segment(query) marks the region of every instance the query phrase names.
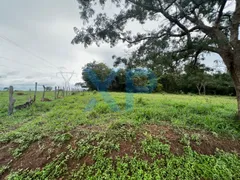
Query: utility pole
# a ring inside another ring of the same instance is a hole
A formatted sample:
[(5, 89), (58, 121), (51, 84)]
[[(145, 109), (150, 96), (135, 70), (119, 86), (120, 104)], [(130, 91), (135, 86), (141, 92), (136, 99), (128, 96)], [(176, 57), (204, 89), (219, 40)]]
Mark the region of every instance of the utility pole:
[(70, 82), (74, 74), (76, 75), (77, 74), (73, 71), (74, 72), (65, 72), (61, 71), (57, 73), (57, 75), (60, 74), (64, 81), (64, 88), (67, 93), (67, 90), (70, 90)]

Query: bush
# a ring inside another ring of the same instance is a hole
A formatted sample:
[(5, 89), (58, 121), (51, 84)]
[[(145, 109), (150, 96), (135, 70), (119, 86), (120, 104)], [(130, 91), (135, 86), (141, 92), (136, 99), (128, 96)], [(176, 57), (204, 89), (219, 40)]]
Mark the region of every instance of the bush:
[(144, 105), (146, 105), (146, 102), (144, 101), (142, 97), (141, 97), (137, 99), (137, 104)]
[(22, 92), (18, 92), (15, 94), (21, 96), (22, 95), (26, 95)]
[(156, 88), (155, 91), (156, 92), (162, 92), (163, 88), (163, 85), (159, 83), (158, 83)]

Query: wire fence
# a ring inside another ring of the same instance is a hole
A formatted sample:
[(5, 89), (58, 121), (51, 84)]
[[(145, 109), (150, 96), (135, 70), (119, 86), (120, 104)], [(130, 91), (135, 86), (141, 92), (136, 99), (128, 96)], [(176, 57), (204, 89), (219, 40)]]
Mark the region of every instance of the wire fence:
[(34, 87), (34, 85), (28, 90), (20, 90), (14, 89), (14, 86), (11, 86), (3, 91), (0, 91), (0, 106), (1, 110), (0, 111), (5, 111), (5, 113), (8, 109), (8, 114), (10, 115), (14, 113), (14, 111), (23, 109), (28, 107), (32, 105), (33, 103), (38, 102), (44, 102), (53, 101), (60, 98), (64, 98), (64, 97), (72, 94), (71, 89), (67, 89), (63, 87), (54, 87), (54, 88), (43, 85), (38, 85), (36, 82)]

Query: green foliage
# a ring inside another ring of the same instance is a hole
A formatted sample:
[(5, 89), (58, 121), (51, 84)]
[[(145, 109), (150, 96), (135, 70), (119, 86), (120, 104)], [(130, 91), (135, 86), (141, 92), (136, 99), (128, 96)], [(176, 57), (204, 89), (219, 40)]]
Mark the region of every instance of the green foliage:
[[(158, 58), (158, 62), (155, 62), (155, 66), (150, 66), (148, 70), (138, 68), (133, 70), (130, 77), (133, 82), (134, 88), (128, 90), (134, 92), (142, 92), (146, 93), (151, 92), (163, 92), (178, 93), (182, 94), (186, 93), (203, 94), (212, 94), (229, 95), (233, 96), (235, 93), (234, 86), (229, 73), (220, 72), (216, 72), (212, 69), (200, 63), (193, 64), (192, 62), (183, 64), (179, 67), (176, 65), (182, 62), (178, 62), (178, 60), (174, 60), (169, 63)], [(125, 92), (130, 85), (126, 86), (126, 73), (131, 71), (127, 69), (120, 69), (115, 73), (115, 77), (109, 84), (108, 91), (120, 91)], [(151, 77), (149, 80), (148, 74), (153, 72), (158, 79)], [(161, 69), (156, 70), (156, 66), (161, 66)], [(92, 94), (94, 94), (98, 91), (94, 90)], [(96, 81), (97, 84), (101, 82)], [(86, 68), (89, 66), (87, 63)], [(96, 63), (95, 66), (99, 66)], [(90, 82), (90, 79), (86, 80)], [(98, 67), (89, 67), (94, 68)], [(157, 80), (158, 82), (156, 86)]]
[(147, 139), (143, 140), (141, 143), (143, 150), (143, 152), (147, 154), (153, 158), (154, 158), (159, 155), (168, 155), (170, 152), (170, 146), (168, 144), (164, 144), (157, 139), (154, 139), (153, 137), (145, 135), (147, 136)]
[(4, 172), (10, 168), (10, 166), (6, 165), (2, 166), (0, 166), (0, 178), (2, 176)]
[[(14, 157), (13, 161), (18, 161), (29, 147), (34, 143), (44, 142), (44, 138), (52, 140), (57, 143), (62, 144), (61, 148), (65, 152), (52, 159), (40, 169), (30, 170), (16, 170), (11, 167), (11, 163), (1, 166), (0, 173), (9, 172), (7, 179), (87, 179), (90, 177), (93, 179), (239, 179), (240, 157), (236, 154), (219, 151), (215, 154), (211, 155), (198, 154), (191, 149), (191, 141), (201, 146), (202, 134), (198, 133), (184, 133), (180, 140), (185, 147), (185, 153), (182, 155), (174, 155), (170, 150), (170, 143), (165, 139), (149, 132), (143, 131), (143, 127), (150, 124), (154, 125), (167, 124), (178, 130), (183, 128), (190, 130), (197, 129), (204, 130), (212, 134), (217, 134), (220, 139), (222, 136), (240, 138), (240, 126), (239, 122), (234, 121), (234, 117), (236, 106), (234, 98), (230, 97), (177, 95), (161, 94), (134, 94), (134, 105), (132, 111), (125, 111), (124, 105), (121, 111), (115, 112), (111, 110), (110, 105), (104, 102), (100, 93), (93, 95), (97, 103), (90, 112), (85, 111), (86, 106), (92, 98), (92, 93), (85, 93), (84, 97), (78, 94), (47, 103), (38, 101), (31, 108), (20, 111), (16, 111), (13, 116), (9, 116), (4, 112), (0, 112), (0, 131), (0, 143), (4, 145), (8, 143), (12, 143), (16, 145), (11, 151)], [(118, 104), (125, 104), (126, 93), (109, 93)], [(0, 97), (0, 105), (8, 100), (7, 92)], [(154, 128), (155, 133), (160, 133)]]
[(134, 158), (126, 156), (122, 158), (118, 157), (113, 163), (113, 159), (105, 157), (102, 153), (103, 151), (99, 149), (95, 155), (96, 162), (92, 165), (83, 164), (69, 173), (66, 165), (67, 157), (61, 157), (46, 166), (41, 170), (12, 172), (8, 177), (8, 179), (54, 179), (66, 176), (70, 179), (89, 179), (90, 176), (93, 179), (115, 179), (113, 180), (122, 179), (196, 179), (238, 179), (240, 175), (238, 170), (240, 166), (239, 158), (234, 154), (225, 153), (220, 151), (214, 156), (201, 155), (196, 153), (189, 149), (185, 156), (170, 156), (169, 158), (156, 160), (150, 163), (139, 158), (135, 157)]
[(63, 176), (62, 175), (66, 173), (68, 169), (66, 163), (69, 157), (68, 155), (60, 154), (56, 160), (52, 162), (47, 165), (42, 169), (38, 169), (34, 171), (30, 170), (21, 170), (16, 172), (12, 172), (8, 177), (9, 180), (13, 180), (18, 179), (16, 180), (35, 179), (58, 179)]
[[(235, 10), (237, 14), (240, 9), (232, 10), (225, 10), (227, 1), (213, 0), (201, 0), (201, 4), (197, 1), (183, 0), (177, 0), (173, 1), (165, 0), (158, 1), (152, 0), (131, 1), (127, 0), (112, 0), (111, 3), (116, 5), (117, 10), (110, 18), (106, 7), (107, 1), (103, 0), (99, 1), (95, 0), (88, 1), (78, 0), (81, 19), (87, 23), (86, 27), (80, 30), (76, 26), (74, 30), (76, 34), (72, 41), (72, 44), (84, 44), (86, 48), (94, 43), (98, 45), (102, 43), (107, 43), (114, 46), (121, 42), (128, 43), (129, 47), (134, 46), (134, 51), (127, 57), (119, 57), (113, 56), (115, 60), (114, 66), (116, 66), (122, 63), (129, 69), (140, 67), (151, 69), (156, 75), (163, 87), (163, 91), (174, 93), (179, 92), (190, 93), (198, 93), (206, 90), (206, 94), (214, 94), (235, 95), (234, 87), (229, 74), (223, 73), (222, 77), (218, 78), (218, 75), (211, 75), (206, 67), (205, 72), (201, 71), (203, 67), (196, 69), (194, 73), (184, 68), (186, 61), (190, 61), (199, 67), (199, 61), (204, 59), (201, 55), (207, 52), (219, 53), (224, 58), (224, 62), (230, 62), (237, 58), (233, 58), (237, 53), (231, 49), (238, 49), (240, 44), (231, 42), (231, 39), (237, 39), (234, 34), (238, 34), (238, 29), (234, 27), (233, 16)], [(149, 26), (148, 32), (139, 30), (139, 32), (132, 32), (130, 28), (125, 28), (131, 20), (140, 25), (146, 24), (148, 27), (148, 22), (154, 22), (157, 27)], [(113, 85), (115, 91), (124, 91), (119, 77)], [(146, 85), (147, 79), (138, 77), (133, 77), (135, 84)], [(222, 53), (221, 46), (226, 48), (225, 55)], [(231, 57), (226, 55), (231, 53)], [(100, 5), (103, 9), (99, 10)]]
[(95, 109), (96, 113), (100, 114), (104, 114), (112, 112), (111, 111), (111, 110), (108, 104), (104, 103), (99, 103), (95, 106), (94, 111)]
[(88, 87), (92, 90), (100, 90), (100, 86), (107, 78), (110, 74), (111, 73), (111, 69), (107, 67), (104, 63), (97, 63), (95, 60), (94, 62), (86, 64), (84, 68), (83, 66), (82, 77), (83, 79), (86, 83)]
[(188, 134), (184, 134), (180, 141), (182, 144), (189, 146), (190, 144), (190, 138)]
[(201, 143), (201, 135), (199, 134), (192, 134), (191, 136), (191, 140), (195, 141), (197, 144), (198, 145), (202, 144)]
[(158, 83), (156, 88), (155, 91), (156, 92), (162, 92), (163, 88), (163, 85), (159, 83)]
[(139, 99), (138, 97), (136, 104), (141, 105), (146, 105), (147, 104), (143, 99), (141, 96)]
[(58, 134), (53, 137), (53, 140), (56, 142), (65, 142), (70, 140), (73, 136), (69, 133), (64, 133), (62, 134)]

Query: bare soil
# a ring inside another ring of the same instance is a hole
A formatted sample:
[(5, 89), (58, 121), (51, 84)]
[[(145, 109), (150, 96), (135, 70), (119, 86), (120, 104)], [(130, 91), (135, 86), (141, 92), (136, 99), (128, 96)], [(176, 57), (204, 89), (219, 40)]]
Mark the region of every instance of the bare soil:
[[(11, 164), (11, 170), (26, 169), (30, 169), (43, 168), (46, 164), (50, 162), (59, 154), (63, 152), (67, 152), (67, 146), (71, 145), (73, 149), (75, 149), (77, 140), (81, 138), (79, 132), (81, 130), (86, 130), (90, 131), (99, 132), (106, 130), (106, 127), (92, 126), (81, 126), (72, 131), (73, 138), (71, 140), (60, 146), (57, 146), (50, 138), (46, 138), (38, 142), (33, 143), (19, 158), (15, 159), (11, 154), (11, 150), (17, 147), (17, 144), (12, 143), (4, 144), (0, 144), (0, 166)], [(184, 152), (184, 145), (180, 141), (183, 135), (182, 132), (178, 132), (177, 130), (170, 126), (150, 125), (145, 125), (141, 128), (141, 132), (138, 132), (135, 140), (121, 141), (120, 144), (120, 151), (113, 151), (105, 156), (110, 157), (114, 160), (118, 157), (123, 157), (127, 155), (130, 157), (134, 157), (134, 152), (141, 152), (141, 141), (145, 138), (144, 133), (146, 132), (152, 136), (160, 139), (162, 142), (170, 144), (170, 150), (172, 154), (178, 155), (182, 155)], [(240, 140), (234, 140), (226, 138), (220, 137), (219, 138), (215, 137), (209, 133), (205, 133), (197, 131), (184, 130), (184, 133), (192, 134), (197, 133), (201, 135), (200, 142), (201, 140), (200, 146), (195, 142), (191, 140), (190, 147), (191, 145), (192, 149), (200, 154), (211, 155), (215, 154), (216, 149), (220, 149), (226, 152), (237, 152), (240, 156)], [(75, 159), (69, 159), (68, 164), (69, 169), (74, 169), (82, 164), (91, 165), (95, 163), (91, 156), (92, 155), (87, 155), (79, 160)], [(155, 161), (152, 159), (146, 155), (142, 155), (141, 158), (150, 161)], [(9, 173), (7, 170), (0, 179), (4, 179)], [(158, 158), (162, 158), (160, 155)]]

